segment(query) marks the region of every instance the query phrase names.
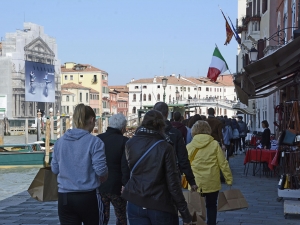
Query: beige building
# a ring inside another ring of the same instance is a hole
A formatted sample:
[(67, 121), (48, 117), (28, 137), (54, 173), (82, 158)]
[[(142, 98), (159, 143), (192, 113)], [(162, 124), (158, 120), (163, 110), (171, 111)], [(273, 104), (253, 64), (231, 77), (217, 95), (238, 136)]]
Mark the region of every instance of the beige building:
[(86, 105), (90, 105), (90, 88), (82, 86), (82, 85), (71, 82), (72, 83), (68, 83), (61, 85), (62, 95), (62, 101), (61, 103), (62, 109), (61, 113), (67, 115), (72, 112), (73, 114), (76, 105), (82, 103)]
[(89, 107), (90, 105), (91, 109), (92, 107), (96, 115), (99, 115), (100, 112), (99, 107), (99, 103), (100, 99), (99, 96), (99, 92), (93, 89), (90, 89), (90, 102)]
[(61, 111), (60, 113), (62, 116), (69, 115), (70, 112), (74, 113), (74, 107), (76, 106), (74, 101), (75, 95), (75, 94), (69, 91), (63, 90), (61, 90), (61, 100), (62, 98), (61, 107)]
[[(103, 88), (103, 83), (107, 83), (108, 79), (108, 73), (89, 64), (78, 64), (71, 62), (66, 62), (61, 68), (61, 85), (65, 84), (72, 83), (84, 86), (85, 87), (93, 89), (99, 93), (99, 107), (98, 106), (99, 111), (97, 116), (103, 115), (102, 114), (106, 109), (106, 105), (102, 106), (102, 102), (106, 102), (108, 98), (108, 92), (107, 88)], [(88, 102), (89, 102), (89, 97), (84, 96), (82, 100)], [(77, 96), (80, 101), (80, 96)]]

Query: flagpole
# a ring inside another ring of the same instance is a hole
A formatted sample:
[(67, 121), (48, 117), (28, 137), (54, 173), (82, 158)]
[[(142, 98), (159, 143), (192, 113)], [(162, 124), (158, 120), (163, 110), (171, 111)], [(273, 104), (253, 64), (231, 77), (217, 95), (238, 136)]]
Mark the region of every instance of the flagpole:
[[(233, 74), (230, 70), (228, 64), (227, 67), (228, 65), (228, 70), (232, 76), (233, 78)], [(215, 44), (216, 48), (219, 49), (216, 43)]]

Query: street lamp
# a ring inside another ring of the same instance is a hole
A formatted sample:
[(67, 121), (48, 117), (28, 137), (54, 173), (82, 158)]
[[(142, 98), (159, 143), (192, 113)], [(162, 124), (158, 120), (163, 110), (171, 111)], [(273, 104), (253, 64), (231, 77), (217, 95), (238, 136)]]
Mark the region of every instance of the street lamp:
[(162, 85), (164, 89), (163, 98), (163, 102), (165, 102), (165, 96), (166, 98), (165, 89), (166, 88), (168, 79), (165, 77), (163, 78), (162, 79)]
[(249, 52), (250, 60), (252, 62), (258, 61), (257, 60), (258, 52), (255, 48), (254, 45)]
[(178, 103), (179, 98), (179, 94), (180, 94), (178, 90), (177, 89), (175, 93), (176, 95), (177, 105)]

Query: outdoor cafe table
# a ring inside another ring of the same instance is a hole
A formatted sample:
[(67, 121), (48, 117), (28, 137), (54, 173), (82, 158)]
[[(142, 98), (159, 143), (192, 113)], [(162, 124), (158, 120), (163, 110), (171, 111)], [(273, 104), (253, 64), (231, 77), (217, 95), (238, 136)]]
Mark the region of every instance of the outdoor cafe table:
[(278, 152), (277, 150), (259, 149), (249, 149), (246, 154), (244, 161), (244, 165), (251, 162), (251, 161), (260, 162), (265, 162), (267, 163), (270, 170), (273, 170), (275, 165), (276, 167), (278, 164), (278, 159), (277, 161), (278, 156)]

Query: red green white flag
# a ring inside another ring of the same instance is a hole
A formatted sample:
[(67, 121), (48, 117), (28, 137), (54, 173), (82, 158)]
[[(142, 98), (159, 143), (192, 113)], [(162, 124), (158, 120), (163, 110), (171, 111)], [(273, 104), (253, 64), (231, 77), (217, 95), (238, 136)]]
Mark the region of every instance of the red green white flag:
[(221, 54), (218, 48), (216, 47), (213, 53), (213, 54), (210, 66), (208, 71), (207, 78), (208, 78), (212, 81), (215, 82), (220, 74), (223, 73), (228, 70), (228, 66), (225, 60)]

